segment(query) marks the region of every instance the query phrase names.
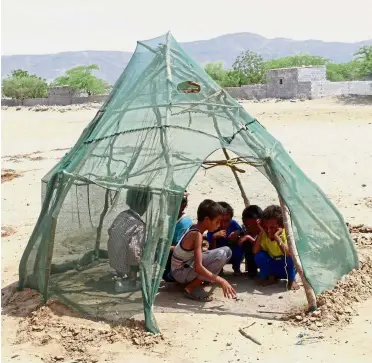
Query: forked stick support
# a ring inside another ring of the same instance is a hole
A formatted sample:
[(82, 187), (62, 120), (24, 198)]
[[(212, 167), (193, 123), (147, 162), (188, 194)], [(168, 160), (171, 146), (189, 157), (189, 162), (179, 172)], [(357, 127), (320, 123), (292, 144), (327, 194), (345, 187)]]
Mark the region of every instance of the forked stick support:
[[(236, 181), (241, 193), (241, 195), (243, 199), (245, 207), (248, 207), (250, 204), (247, 196), (245, 192), (239, 177), (236, 170), (233, 168), (231, 168), (231, 170), (236, 180)], [(230, 160), (229, 154), (225, 148), (222, 148), (222, 149), (227, 161)]]
[(279, 196), (281, 208), (282, 209), (284, 226), (287, 234), (288, 247), (295, 266), (298, 273), (302, 281), (308, 303), (308, 311), (313, 311), (317, 309), (316, 297), (314, 292), (311, 286), (307, 280), (304, 274), (299, 258), (298, 253), (295, 242), (289, 210), (284, 200)]

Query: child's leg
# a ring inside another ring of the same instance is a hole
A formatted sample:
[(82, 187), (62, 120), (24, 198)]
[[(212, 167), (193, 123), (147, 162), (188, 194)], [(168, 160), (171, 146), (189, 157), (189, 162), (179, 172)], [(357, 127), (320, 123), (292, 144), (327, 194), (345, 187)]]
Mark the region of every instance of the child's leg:
[(254, 277), (257, 275), (257, 266), (255, 261), (255, 257), (252, 251), (253, 245), (249, 243), (250, 244), (245, 245), (243, 249), (244, 253), (246, 267), (246, 271), (247, 271), (249, 276)]
[(259, 275), (260, 279), (265, 279), (272, 275), (273, 275), (273, 261), (270, 257), (267, 252), (261, 251), (259, 253), (255, 254), (254, 258), (256, 264), (260, 270)]
[(243, 258), (243, 249), (239, 246), (238, 246), (235, 245), (231, 247), (232, 256), (231, 257), (230, 262), (232, 265), (234, 272), (236, 273), (240, 272), (241, 263)]
[(289, 284), (291, 289), (297, 289), (297, 286), (295, 282), (296, 275), (296, 271), (293, 260), (290, 256), (285, 257), (284, 255), (281, 260), (275, 261), (274, 275), (282, 279), (288, 279)]
[(228, 247), (221, 247), (210, 251), (204, 252), (202, 258), (202, 263), (204, 267), (214, 274), (217, 275), (219, 274), (225, 264), (231, 259), (232, 253), (230, 248)]
[(173, 280), (174, 281), (171, 276), (171, 261), (173, 253), (174, 252), (170, 251), (167, 262), (163, 275), (163, 279), (168, 282)]

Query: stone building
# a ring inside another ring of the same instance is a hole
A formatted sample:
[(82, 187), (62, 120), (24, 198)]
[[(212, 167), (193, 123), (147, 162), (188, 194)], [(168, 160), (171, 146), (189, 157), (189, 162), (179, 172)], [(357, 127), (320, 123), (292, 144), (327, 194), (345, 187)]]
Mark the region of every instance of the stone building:
[(326, 66), (312, 67), (306, 67), (283, 68), (277, 69), (267, 70), (266, 81), (267, 98), (279, 98), (283, 99), (300, 98), (302, 97), (307, 98), (311, 95), (311, 82), (326, 82)]

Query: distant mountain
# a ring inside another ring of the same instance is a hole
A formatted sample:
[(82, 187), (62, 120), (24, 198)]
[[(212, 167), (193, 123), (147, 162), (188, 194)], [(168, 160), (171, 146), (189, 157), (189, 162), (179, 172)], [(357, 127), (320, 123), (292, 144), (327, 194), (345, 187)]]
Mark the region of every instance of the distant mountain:
[[(362, 42), (355, 43), (325, 42), (318, 40), (312, 40), (300, 41), (284, 38), (269, 39), (259, 35), (250, 33), (235, 33), (221, 36), (208, 40), (180, 43), (184, 50), (193, 58), (201, 64), (210, 62), (223, 61), (225, 67), (229, 68), (239, 53), (248, 49), (262, 55), (265, 59), (282, 57), (302, 52), (321, 56), (336, 62), (345, 62), (350, 61), (354, 53), (363, 45), (372, 45), (372, 39)], [(13, 69), (24, 69), (41, 77), (51, 80), (61, 75), (67, 70), (78, 65), (91, 64), (99, 64), (100, 70), (97, 75), (113, 84), (126, 66), (132, 54), (128, 52), (114, 51), (77, 51), (53, 54), (37, 55), (18, 55), (2, 56), (2, 79)]]

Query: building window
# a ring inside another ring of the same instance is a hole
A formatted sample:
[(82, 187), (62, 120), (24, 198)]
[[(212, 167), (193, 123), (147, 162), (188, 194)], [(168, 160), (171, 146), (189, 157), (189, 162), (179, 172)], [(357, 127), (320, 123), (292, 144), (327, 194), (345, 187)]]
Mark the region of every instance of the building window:
[(281, 77), (279, 80), (279, 84), (282, 85), (283, 83), (283, 79)]

